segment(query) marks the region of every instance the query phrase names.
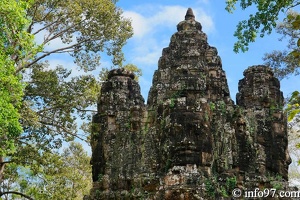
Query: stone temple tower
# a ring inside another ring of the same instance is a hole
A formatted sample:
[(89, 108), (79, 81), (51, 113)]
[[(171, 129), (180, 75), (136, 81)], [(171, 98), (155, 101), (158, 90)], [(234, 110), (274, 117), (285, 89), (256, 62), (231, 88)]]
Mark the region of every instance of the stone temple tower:
[(254, 188), (272, 188), (276, 184), (280, 184), (283, 190), (287, 188), (287, 175), (290, 159), (287, 150), (287, 124), (286, 117), (282, 110), (283, 104), (283, 96), (280, 90), (280, 83), (274, 76), (270, 68), (263, 66), (253, 66), (245, 70), (243, 79), (239, 83), (239, 91), (235, 105), (230, 96), (226, 77), (217, 49), (208, 44), (206, 34), (202, 32), (202, 25), (196, 21), (192, 9), (189, 8), (183, 21), (177, 25), (177, 32), (172, 35), (169, 46), (162, 50), (162, 55), (158, 62), (158, 69), (154, 72), (153, 83), (148, 96), (147, 105), (140, 93), (140, 88), (132, 73), (122, 69), (113, 70), (109, 73), (107, 81), (103, 83), (98, 101), (98, 112), (93, 119), (93, 133), (91, 137), (93, 179), (94, 185), (89, 196), (84, 197), (89, 200), (102, 199), (167, 199), (171, 200), (210, 199), (232, 197), (232, 190), (237, 187), (242, 190)]

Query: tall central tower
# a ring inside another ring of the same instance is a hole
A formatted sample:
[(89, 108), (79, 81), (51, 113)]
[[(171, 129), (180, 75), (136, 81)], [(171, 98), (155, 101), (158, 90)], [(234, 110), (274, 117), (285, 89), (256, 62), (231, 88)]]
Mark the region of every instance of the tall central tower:
[[(200, 23), (196, 21), (192, 9), (188, 8), (185, 19), (177, 25), (177, 31), (171, 38), (169, 47), (163, 49), (162, 55), (159, 60), (158, 67), (154, 74), (153, 83), (148, 98), (148, 107), (149, 113), (153, 112), (155, 117), (153, 121), (156, 133), (161, 139), (156, 148), (159, 151), (157, 159), (159, 169), (155, 169), (163, 174), (164, 170), (167, 174), (164, 179), (165, 188), (177, 188), (179, 192), (183, 184), (189, 188), (195, 188), (201, 184), (201, 180), (211, 176), (213, 172), (217, 170), (220, 172), (233, 168), (233, 153), (234, 130), (230, 122), (227, 118), (229, 114), (233, 109), (233, 102), (230, 98), (230, 96), (225, 73), (222, 68), (221, 60), (216, 49), (208, 44), (206, 34), (202, 32), (202, 27)], [(226, 138), (226, 144), (222, 144), (220, 138)], [(177, 195), (168, 193), (171, 199)]]

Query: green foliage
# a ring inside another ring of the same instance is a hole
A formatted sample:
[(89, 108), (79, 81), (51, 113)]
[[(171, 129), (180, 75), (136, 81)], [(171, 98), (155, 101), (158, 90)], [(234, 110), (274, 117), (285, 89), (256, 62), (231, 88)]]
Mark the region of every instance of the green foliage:
[(99, 52), (105, 52), (110, 56), (112, 56), (112, 62), (116, 65), (122, 66), (123, 56), (121, 49), (126, 42), (127, 39), (132, 36), (132, 29), (130, 21), (122, 16), (122, 10), (116, 7), (115, 3), (110, 0), (72, 0), (60, 1), (54, 0), (50, 1), (38, 0), (34, 0), (27, 12), (28, 16), (33, 20), (28, 31), (36, 35), (43, 31), (44, 35), (43, 45), (48, 44), (55, 40), (59, 39), (64, 45), (64, 47), (42, 52), (30, 63), (28, 65), (20, 66), (20, 68), (26, 68), (46, 57), (52, 54), (59, 53), (68, 53), (73, 56), (75, 63), (81, 68), (85, 70), (92, 70), (99, 65), (100, 57)]
[(270, 180), (272, 187), (276, 189), (276, 190), (280, 190), (283, 189), (283, 183), (282, 185), (283, 178), (282, 176), (278, 174), (274, 175), (272, 175), (268, 174), (268, 179)]
[(1, 0), (0, 3), (0, 51), (5, 57), (10, 58), (14, 65), (19, 66), (27, 64), (36, 54), (37, 52), (41, 51), (42, 44), (39, 46), (35, 44), (33, 35), (27, 31), (30, 25), (30, 21), (27, 17), (27, 12), (25, 11), (29, 8), (32, 1), (27, 1), (21, 0), (17, 1), (5, 0)]
[(288, 44), (286, 49), (280, 50), (275, 50), (270, 53), (266, 53), (263, 58), (266, 65), (271, 66), (274, 70), (276, 78), (282, 79), (292, 74), (297, 75), (300, 73), (299, 69), (299, 56), (297, 56), (297, 52), (299, 52), (299, 42), (300, 32), (299, 28), (293, 27), (293, 22), (298, 19), (299, 13), (294, 11), (289, 11), (286, 18), (282, 22), (277, 24), (276, 31), (278, 33), (281, 35), (280, 41), (284, 39), (288, 39)]
[(18, 109), (20, 108), (20, 104), (23, 93), (23, 86), (18, 77), (14, 73), (14, 67), (11, 61), (7, 57), (0, 53), (0, 94), (1, 98), (0, 103), (0, 157), (15, 152), (15, 146), (14, 142), (15, 138), (19, 136), (22, 130), (21, 126), (19, 122), (19, 117)]
[(103, 179), (103, 174), (99, 174), (98, 176), (98, 180), (100, 183)]
[[(123, 66), (120, 68), (124, 68), (125, 70), (133, 72), (135, 75), (135, 80), (138, 81), (140, 76), (142, 76), (142, 70), (135, 65), (133, 64), (127, 64)], [(110, 70), (106, 68), (102, 68), (100, 73), (99, 76), (100, 81), (104, 81), (107, 80), (109, 71), (116, 68), (112, 67)]]
[(237, 52), (241, 51), (244, 52), (248, 50), (248, 47), (251, 42), (254, 42), (257, 36), (263, 37), (267, 34), (270, 34), (275, 27), (280, 13), (283, 13), (290, 8), (298, 5), (298, 2), (294, 0), (267, 0), (263, 1), (259, 0), (226, 0), (226, 10), (231, 13), (236, 9), (236, 6), (239, 2), (239, 7), (243, 10), (250, 8), (256, 7), (256, 14), (250, 14), (249, 19), (238, 22), (237, 28), (234, 35), (238, 40), (234, 45), (234, 51)]
[[(89, 125), (84, 124), (85, 132), (79, 132), (77, 122), (83, 120), (91, 121), (91, 116), (95, 110), (97, 100), (101, 84), (101, 78), (91, 74), (75, 75), (69, 66), (49, 66), (46, 59), (53, 54), (68, 55), (72, 56), (76, 65), (85, 72), (92, 70), (99, 66), (102, 51), (112, 57), (112, 64), (121, 66), (124, 59), (121, 49), (132, 34), (132, 28), (129, 20), (122, 17), (122, 11), (115, 5), (116, 1), (104, 0), (70, 0), (64, 1), (52, 0), (48, 1), (42, 0), (1, 0), (0, 5), (0, 64), (1, 94), (2, 100), (0, 104), (0, 162), (7, 161), (4, 174), (4, 164), (0, 163), (0, 193), (12, 189), (18, 190), (39, 199), (76, 199), (78, 195), (74, 190), (81, 190), (78, 185), (81, 171), (77, 171), (67, 165), (64, 161), (73, 162), (67, 156), (58, 154), (57, 150), (62, 147), (63, 142), (69, 142), (77, 138), (86, 141), (88, 137), (88, 131)], [(89, 160), (76, 159), (89, 167)], [(87, 189), (92, 187), (82, 182), (79, 186)], [(140, 70), (135, 66), (129, 65), (129, 69), (135, 69), (140, 75)], [(51, 46), (54, 42), (61, 42), (61, 45)], [(61, 198), (62, 193), (67, 196)]]
[(125, 70), (133, 72), (135, 75), (135, 80), (137, 81), (140, 79), (138, 78), (142, 76), (142, 70), (135, 65), (131, 64), (127, 64), (124, 66), (123, 67)]
[(216, 107), (215, 103), (211, 102), (209, 104), (211, 112), (212, 111), (214, 111)]
[(236, 188), (236, 186), (237, 182), (236, 177), (229, 177), (231, 178), (227, 178), (226, 181), (226, 187), (228, 194), (232, 194), (231, 193), (234, 188)]
[(170, 102), (169, 108), (170, 106), (170, 108), (174, 108), (175, 104), (175, 100), (180, 97), (181, 97), (183, 93), (185, 90), (185, 86), (183, 87), (179, 90), (175, 92), (171, 95)]
[(216, 193), (216, 189), (215, 184), (216, 180), (215, 179), (211, 180), (210, 179), (206, 179), (205, 181), (205, 185), (206, 193), (207, 193), (209, 197), (215, 197)]
[(12, 185), (13, 189), (21, 191), (29, 195), (34, 199), (45, 200), (51, 199), (52, 200), (59, 200), (63, 199), (68, 200), (82, 200), (84, 195), (89, 193), (89, 189), (92, 188), (91, 169), (89, 164), (90, 158), (79, 143), (72, 142), (68, 148), (64, 149), (61, 154), (54, 152), (44, 152), (43, 155), (37, 155), (42, 157), (44, 162), (34, 163), (29, 166), (18, 167), (14, 164), (8, 165), (7, 169), (18, 174), (13, 181), (15, 185)]
[(273, 183), (272, 186), (274, 188), (277, 190), (282, 190), (283, 188), (283, 184), (279, 182), (275, 182), (277, 183)]
[(83, 139), (87, 136), (75, 134), (77, 130), (76, 120), (79, 116), (83, 120), (85, 119), (90, 120), (90, 114), (93, 110), (87, 109), (97, 102), (97, 96), (100, 90), (100, 83), (96, 80), (94, 76), (88, 75), (83, 75), (75, 77), (70, 77), (70, 72), (60, 66), (54, 69), (47, 69), (47, 65), (34, 65), (31, 75), (32, 80), (30, 85), (29, 83), (24, 91), (26, 95), (23, 102), (22, 117), (22, 124), (25, 131), (22, 138), (22, 141), (29, 141), (36, 144), (40, 149), (55, 148), (60, 148), (63, 140), (67, 141), (71, 141), (75, 138), (79, 138)]
[(165, 165), (165, 173), (167, 173), (170, 168), (172, 164), (172, 160), (169, 158), (168, 158)]
[[(76, 76), (71, 73), (71, 69), (67, 66), (49, 66), (48, 62), (42, 60), (53, 54), (66, 54), (71, 55), (74, 59), (75, 64), (84, 71), (93, 70), (99, 65), (100, 53), (105, 52), (112, 57), (113, 63), (121, 66), (123, 59), (121, 48), (132, 34), (132, 29), (129, 20), (122, 17), (122, 12), (111, 0), (55, 1), (34, 0), (30, 2), (26, 8), (26, 17), (31, 20), (29, 26), (25, 30), (29, 34), (36, 36), (43, 32), (43, 40), (39, 47), (44, 47), (54, 41), (61, 41), (63, 47), (54, 47), (50, 50), (39, 49), (39, 54), (35, 53), (35, 57), (24, 64), (24, 59), (20, 58), (13, 60), (18, 64), (15, 71), (19, 73), (23, 70), (23, 76), (25, 81), (29, 81), (25, 90), (25, 95), (21, 111), (22, 124), (24, 131), (20, 141), (20, 150), (25, 148), (22, 144), (29, 142), (43, 150), (48, 150), (54, 148), (60, 148), (63, 141), (71, 141), (75, 138), (86, 140), (88, 134), (78, 134), (76, 120), (91, 120), (91, 116), (95, 109), (103, 75), (106, 71), (104, 69), (98, 78), (93, 75), (82, 75)], [(83, 128), (87, 131), (90, 125), (84, 124)], [(34, 149), (27, 145), (27, 150)]]
[(169, 99), (171, 100), (169, 107), (172, 108), (174, 108), (175, 104), (175, 99), (173, 98)]
[[(33, 42), (33, 38), (31, 34), (28, 34), (23, 30), (28, 26), (29, 22), (25, 17), (26, 13), (25, 10), (29, 4), (25, 1), (14, 1), (4, 0), (0, 2), (0, 96), (1, 94), (0, 109), (0, 157), (13, 153), (15, 150), (15, 140), (20, 134), (22, 130), (19, 120), (20, 116), (18, 112), (20, 108), (20, 104), (23, 94), (24, 85), (21, 83), (20, 78), (15, 72), (15, 62), (12, 60), (17, 57), (23, 58), (28, 56), (28, 51), (35, 51), (36, 49)], [(1, 180), (1, 173), (0, 175), (0, 182)]]
[(220, 101), (218, 104), (219, 108), (223, 114), (226, 114), (226, 105), (224, 101)]
[(229, 197), (229, 195), (227, 193), (226, 188), (222, 186), (220, 189), (220, 195), (223, 197)]
[(230, 196), (233, 189), (237, 187), (236, 186), (237, 182), (236, 177), (227, 177), (225, 183), (217, 180), (217, 177), (211, 177), (213, 178), (206, 179), (204, 183), (205, 183), (205, 185), (206, 193), (207, 193), (209, 197), (214, 198), (218, 196), (224, 197), (228, 197)]
[(292, 94), (292, 95), (288, 102), (286, 110), (288, 115), (288, 121), (292, 121), (297, 114), (300, 113), (300, 95), (299, 91), (294, 91)]
[[(296, 31), (296, 30), (299, 31), (300, 29), (300, 14), (298, 13), (294, 14), (296, 13), (289, 13), (287, 16), (287, 20), (290, 25), (291, 23), (291, 28)], [(293, 55), (291, 56), (298, 60), (298, 66), (300, 63), (300, 49), (299, 51), (300, 45), (300, 38), (298, 37), (296, 44), (298, 48), (293, 50), (290, 54)]]

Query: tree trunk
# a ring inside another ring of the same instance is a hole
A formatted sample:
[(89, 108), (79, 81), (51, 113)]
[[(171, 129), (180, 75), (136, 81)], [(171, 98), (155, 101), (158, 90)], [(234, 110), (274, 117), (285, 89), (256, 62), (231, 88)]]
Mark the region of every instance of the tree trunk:
[(0, 184), (2, 182), (4, 169), (6, 163), (4, 161), (2, 156), (0, 156)]

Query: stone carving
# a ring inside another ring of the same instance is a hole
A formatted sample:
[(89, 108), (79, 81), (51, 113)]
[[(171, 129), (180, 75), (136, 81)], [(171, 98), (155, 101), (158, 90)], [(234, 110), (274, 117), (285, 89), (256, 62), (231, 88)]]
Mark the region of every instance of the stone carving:
[(282, 110), (283, 98), (279, 82), (273, 75), (272, 70), (265, 66), (253, 66), (244, 71), (245, 78), (240, 81), (236, 104), (231, 100), (226, 77), (216, 48), (208, 45), (206, 34), (202, 32), (201, 24), (196, 21), (192, 9), (189, 8), (184, 20), (178, 24), (176, 33), (171, 37), (169, 47), (163, 49), (162, 54), (158, 62), (158, 68), (153, 75), (153, 83), (148, 96), (147, 105), (144, 105), (144, 100), (140, 93), (139, 85), (134, 79), (134, 74), (121, 69), (110, 71), (107, 81), (103, 83), (100, 94), (98, 106), (98, 112), (93, 119), (93, 134), (91, 138), (93, 178), (94, 186), (88, 199), (168, 199), (172, 200), (181, 199), (210, 199), (230, 196), (233, 188), (237, 187), (241, 188), (272, 187), (275, 176), (281, 184), (284, 190), (287, 186), (287, 176), (290, 160), (287, 150), (287, 137), (286, 118)]

